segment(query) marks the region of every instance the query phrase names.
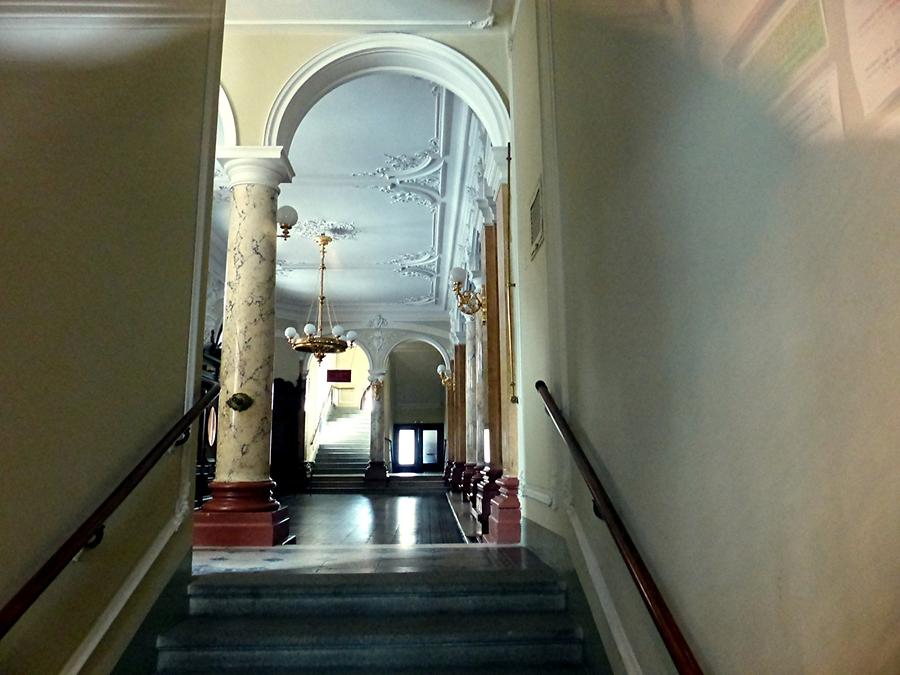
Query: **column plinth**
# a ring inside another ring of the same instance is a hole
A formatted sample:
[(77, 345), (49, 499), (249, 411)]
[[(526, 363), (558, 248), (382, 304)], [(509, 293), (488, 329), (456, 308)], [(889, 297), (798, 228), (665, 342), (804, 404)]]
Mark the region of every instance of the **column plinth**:
[(464, 464), (464, 468), (462, 473), (460, 491), (464, 500), (468, 500), (469, 492), (471, 488), (473, 478), (475, 474), (475, 462), (468, 462)]
[(453, 460), (448, 458), (444, 468), (442, 476), (445, 486), (449, 487), (451, 483), (451, 478), (453, 466)]
[(463, 475), (466, 465), (464, 461), (454, 461), (450, 476), (451, 490), (454, 493), (461, 493), (463, 482)]
[(195, 546), (274, 546), (290, 543), (288, 510), (272, 498), (273, 480), (226, 483), (214, 481), (209, 485), (213, 498), (204, 504), (202, 508), (194, 513), (194, 530), (193, 541)]
[(485, 542), (495, 544), (515, 544), (520, 542), (521, 536), (521, 504), (518, 497), (519, 482), (517, 477), (506, 476), (498, 480), (500, 494), (491, 500), (491, 513), (489, 519), (489, 530), (484, 536)]
[(465, 494), (465, 498), (469, 502), (471, 507), (474, 508), (477, 494), (477, 487), (483, 477), (482, 473), (486, 465), (480, 461), (475, 464), (472, 477), (471, 477), (468, 490)]
[(477, 519), (482, 525), (482, 531), (485, 535), (489, 531), (490, 525), (489, 521), (491, 510), (492, 499), (499, 494), (500, 487), (496, 482), (502, 475), (502, 469), (486, 466), (482, 471), (483, 477), (476, 487), (476, 500), (474, 505), (474, 509)]

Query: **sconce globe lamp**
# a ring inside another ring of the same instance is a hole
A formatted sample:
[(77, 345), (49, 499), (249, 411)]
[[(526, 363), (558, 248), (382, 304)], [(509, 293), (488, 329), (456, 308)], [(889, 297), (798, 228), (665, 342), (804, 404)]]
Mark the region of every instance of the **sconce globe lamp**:
[(478, 293), (470, 289), (463, 290), (464, 286), (468, 280), (468, 274), (465, 269), (458, 267), (453, 267), (450, 272), (450, 279), (453, 291), (457, 299), (457, 308), (463, 313), (467, 315), (473, 315), (483, 308), (483, 299)]

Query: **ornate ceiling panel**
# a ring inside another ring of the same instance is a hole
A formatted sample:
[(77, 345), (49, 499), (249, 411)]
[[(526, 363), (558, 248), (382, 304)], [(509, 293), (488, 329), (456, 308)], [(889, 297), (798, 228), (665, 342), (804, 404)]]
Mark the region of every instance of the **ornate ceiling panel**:
[[(340, 320), (346, 324), (381, 313), (410, 320), (439, 321), (447, 319), (447, 275), (451, 267), (470, 258), (474, 249), (470, 233), (477, 209), (474, 205), (483, 179), (487, 137), (467, 106), (451, 93), (426, 80), (394, 73), (363, 76), (332, 90), (316, 104), (301, 123), (287, 152), (296, 174), (292, 184), (282, 186), (279, 203), (294, 206), (300, 217), (288, 241), (278, 240), (277, 287), (278, 315), (302, 321), (317, 292), (318, 247), (312, 239), (323, 230), (336, 238), (327, 251), (326, 293)], [(229, 194), (222, 175), (217, 181), (214, 221), (226, 225)]]

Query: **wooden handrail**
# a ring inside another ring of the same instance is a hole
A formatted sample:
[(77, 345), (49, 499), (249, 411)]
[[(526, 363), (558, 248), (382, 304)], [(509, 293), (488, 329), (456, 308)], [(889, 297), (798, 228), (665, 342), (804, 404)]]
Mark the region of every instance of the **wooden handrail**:
[(612, 504), (600, 480), (544, 382), (538, 380), (535, 385), (553, 422), (569, 449), (593, 499), (595, 514), (605, 522), (668, 651), (678, 672), (683, 674), (702, 675), (702, 670), (676, 622), (650, 572), (643, 560), (627, 529)]
[(199, 415), (219, 394), (220, 387), (217, 383), (187, 411), (112, 492), (5, 605), (0, 611), (0, 638), (6, 635), (21, 617), (81, 550), (95, 546), (102, 537), (102, 530), (107, 519), (151, 470), (165, 452), (183, 438), (193, 422)]

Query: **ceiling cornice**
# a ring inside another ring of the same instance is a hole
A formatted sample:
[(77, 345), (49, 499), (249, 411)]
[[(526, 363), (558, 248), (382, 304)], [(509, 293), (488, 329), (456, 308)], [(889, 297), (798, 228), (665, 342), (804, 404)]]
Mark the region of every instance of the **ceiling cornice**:
[(394, 31), (411, 33), (467, 31), (482, 31), (493, 28), (498, 18), (494, 9), (494, 0), (458, 0), (454, 3), (423, 3), (419, 0), (394, 0), (390, 3), (374, 3), (369, 0), (307, 0), (302, 3), (279, 0), (268, 0), (262, 9), (258, 0), (229, 0), (225, 24), (232, 30), (307, 31), (342, 30), (365, 31)]

